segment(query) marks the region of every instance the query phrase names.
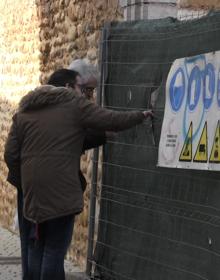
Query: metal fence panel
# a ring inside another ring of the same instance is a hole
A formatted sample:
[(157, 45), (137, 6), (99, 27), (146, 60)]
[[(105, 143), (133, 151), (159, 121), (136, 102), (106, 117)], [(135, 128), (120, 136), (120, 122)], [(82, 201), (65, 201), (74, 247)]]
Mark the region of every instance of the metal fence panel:
[(145, 280), (219, 280), (220, 269), (220, 173), (216, 172), (157, 168), (158, 145), (163, 116), (165, 100), (165, 85), (168, 72), (173, 61), (177, 58), (196, 55), (220, 49), (220, 14), (218, 13), (194, 21), (180, 22), (171, 18), (159, 20), (112, 23), (108, 31), (107, 45), (108, 49), (107, 55), (102, 62), (108, 69), (108, 75), (105, 81), (104, 106), (117, 110), (124, 110), (145, 109), (153, 106), (155, 113), (155, 117), (134, 128), (118, 134), (114, 141), (109, 141), (104, 149), (103, 162), (103, 181), (102, 188), (98, 238), (94, 258), (89, 260), (96, 264), (96, 274), (100, 279), (111, 280), (116, 279)]

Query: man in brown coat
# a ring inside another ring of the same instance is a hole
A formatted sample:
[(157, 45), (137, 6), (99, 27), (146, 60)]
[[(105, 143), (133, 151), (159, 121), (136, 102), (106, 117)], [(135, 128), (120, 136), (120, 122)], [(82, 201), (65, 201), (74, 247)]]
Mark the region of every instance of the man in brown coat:
[[(22, 279), (23, 280), (28, 280), (28, 245), (31, 229), (33, 224), (23, 216), (23, 196), (21, 186), (20, 166), (17, 170), (15, 169), (9, 171), (8, 177), (8, 181), (17, 188), (17, 215), (19, 227), (21, 250)], [(97, 86), (99, 75), (96, 67), (82, 59), (76, 59), (71, 64), (74, 68), (76, 67), (80, 75), (81, 79), (83, 95), (89, 99), (93, 96), (94, 91)], [(83, 145), (83, 153), (87, 150), (97, 147), (106, 143), (106, 139), (110, 137), (111, 140), (113, 133), (109, 132), (87, 129)], [(83, 173), (79, 169), (79, 176), (81, 183), (82, 190), (85, 191), (87, 183)], [(53, 79), (50, 79), (50, 84), (53, 85), (59, 86), (63, 85), (64, 87), (63, 81), (58, 79), (53, 75)]]
[[(140, 123), (147, 117), (151, 116), (151, 112), (117, 112), (101, 108), (88, 100), (81, 95), (81, 80), (77, 72), (63, 69), (57, 71), (51, 77), (54, 81), (54, 76), (63, 87), (43, 86), (32, 91), (21, 100), (18, 112), (14, 116), (5, 151), (5, 160), (9, 169), (9, 182), (12, 181), (10, 174), (22, 174), (20, 179), (24, 202), (24, 216), (33, 223), (34, 234), (39, 232), (39, 236), (32, 235), (30, 243), (29, 280), (65, 279), (63, 266), (64, 258), (69, 244), (71, 240), (75, 215), (80, 213), (83, 209), (83, 193), (79, 176), (80, 158), (87, 129), (118, 131), (127, 129)], [(35, 224), (39, 225), (39, 231), (35, 231)]]

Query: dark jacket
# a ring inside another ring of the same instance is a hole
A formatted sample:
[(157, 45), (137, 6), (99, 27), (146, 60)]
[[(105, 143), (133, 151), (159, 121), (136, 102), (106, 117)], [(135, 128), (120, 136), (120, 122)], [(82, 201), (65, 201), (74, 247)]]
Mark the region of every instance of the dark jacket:
[[(91, 129), (87, 129), (83, 145), (83, 149), (82, 152), (85, 153), (85, 151), (94, 148), (104, 145), (106, 142), (106, 136), (104, 131), (99, 131)], [(20, 159), (14, 159), (16, 160), (9, 161), (9, 169), (7, 179), (8, 182), (17, 188), (18, 191), (22, 191), (21, 186), (21, 176), (20, 163)], [(80, 169), (79, 172), (79, 176), (83, 192), (85, 191), (87, 183), (85, 178)], [(8, 141), (9, 143), (9, 139), (8, 137)], [(16, 145), (13, 146), (16, 147)], [(11, 154), (13, 153), (12, 151)]]
[(51, 86), (43, 86), (36, 89), (23, 97), (20, 103), (18, 112), (14, 115), (12, 125), (5, 148), (5, 160), (9, 170), (9, 174), (8, 181), (15, 185), (21, 182), (21, 186), (24, 198), (24, 216), (30, 220), (39, 223), (51, 219), (71, 214), (76, 214), (81, 212), (83, 208), (83, 191), (81, 185), (79, 173), (80, 167), (80, 157), (85, 147), (83, 147), (87, 129), (118, 131), (129, 128), (143, 121), (144, 117), (143, 113), (139, 112), (117, 112), (104, 109), (87, 100), (81, 96), (77, 96), (72, 89), (62, 88), (58, 88)]
[[(101, 146), (105, 144), (106, 142), (106, 138), (105, 131), (99, 131), (92, 129), (87, 129), (86, 132), (85, 138), (83, 144), (83, 153), (87, 150)], [(85, 178), (80, 169), (79, 172), (79, 176), (83, 192), (85, 191), (87, 183)]]
[[(85, 140), (84, 138), (83, 148), (82, 152), (85, 153), (85, 151), (94, 148), (96, 148), (105, 144), (106, 142), (106, 136), (104, 131), (100, 131), (89, 129), (86, 131)], [(21, 186), (21, 176), (20, 163), (20, 159), (9, 162), (9, 169), (8, 173), (7, 180), (9, 183), (17, 188), (17, 191), (22, 191)], [(87, 184), (86, 179), (80, 169), (79, 172), (79, 176), (81, 184), (82, 190), (84, 192), (86, 188)]]

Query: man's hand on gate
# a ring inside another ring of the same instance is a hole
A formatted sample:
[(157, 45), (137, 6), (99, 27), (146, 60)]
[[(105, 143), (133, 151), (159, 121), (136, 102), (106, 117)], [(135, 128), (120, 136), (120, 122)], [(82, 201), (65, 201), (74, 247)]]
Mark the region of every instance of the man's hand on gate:
[(153, 118), (154, 116), (154, 112), (151, 110), (146, 110), (148, 111), (143, 111), (143, 113), (146, 119), (149, 118)]

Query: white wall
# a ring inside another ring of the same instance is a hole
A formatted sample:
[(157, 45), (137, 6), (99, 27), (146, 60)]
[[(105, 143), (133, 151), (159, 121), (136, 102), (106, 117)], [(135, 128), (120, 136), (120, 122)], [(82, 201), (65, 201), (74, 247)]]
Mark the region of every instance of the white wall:
[(209, 10), (205, 10), (199, 9), (201, 10), (196, 10), (180, 8), (178, 11), (177, 16), (178, 19), (181, 20), (189, 20), (199, 18), (203, 16), (207, 15), (208, 11)]
[(147, 1), (141, 0), (120, 0), (120, 4), (124, 9), (124, 19), (126, 20), (151, 19), (162, 18), (171, 16), (172, 17), (177, 17), (177, 1), (175, 0), (151, 0)]

